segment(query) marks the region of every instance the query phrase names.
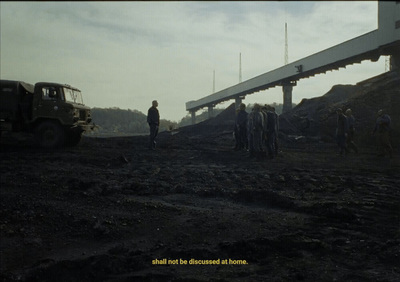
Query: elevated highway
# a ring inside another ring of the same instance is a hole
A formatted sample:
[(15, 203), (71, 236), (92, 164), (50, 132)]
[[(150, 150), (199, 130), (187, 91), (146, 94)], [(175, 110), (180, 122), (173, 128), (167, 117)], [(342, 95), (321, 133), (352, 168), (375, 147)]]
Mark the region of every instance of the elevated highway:
[(235, 98), (236, 106), (240, 103), (245, 96), (262, 90), (266, 90), (277, 86), (281, 86), (283, 90), (283, 111), (291, 110), (292, 100), (292, 90), (298, 80), (310, 77), (333, 70), (337, 70), (351, 64), (360, 63), (365, 60), (377, 61), (381, 55), (391, 55), (391, 69), (400, 68), (400, 1), (378, 1), (378, 29), (370, 32), (314, 54), (266, 73), (260, 75), (195, 101), (190, 101), (186, 103), (186, 110), (190, 112), (192, 116), (192, 123), (195, 123), (195, 114), (197, 110), (207, 107), (211, 117), (213, 107), (219, 103)]

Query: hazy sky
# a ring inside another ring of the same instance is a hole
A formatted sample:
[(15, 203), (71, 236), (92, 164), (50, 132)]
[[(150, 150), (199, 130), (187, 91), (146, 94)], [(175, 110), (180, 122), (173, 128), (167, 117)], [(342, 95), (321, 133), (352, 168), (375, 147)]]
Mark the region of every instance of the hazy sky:
[[(136, 109), (146, 114), (152, 100), (158, 99), (161, 118), (178, 121), (186, 115), (185, 102), (213, 94), (213, 74), (215, 70), (215, 92), (239, 83), (239, 53), (242, 61), (242, 81), (246, 80), (280, 67), (284, 64), (285, 37), (284, 26), (288, 23), (288, 45), (289, 63), (376, 29), (378, 4), (374, 1), (358, 1), (272, 2), (268, 1), (204, 2), (182, 1), (178, 2), (11, 2), (0, 2), (0, 25), (1, 79), (21, 80), (31, 83), (46, 81), (65, 83), (75, 86), (83, 92), (85, 104), (92, 107), (118, 107), (122, 109)], [(299, 81), (293, 92), (293, 102), (298, 103), (303, 99), (324, 95), (334, 84), (353, 84), (385, 71), (385, 57), (381, 57), (379, 61), (374, 63), (368, 61), (342, 69)], [(245, 103), (282, 103), (282, 91), (281, 86), (246, 96)], [(233, 100), (218, 106), (223, 107), (233, 102)]]

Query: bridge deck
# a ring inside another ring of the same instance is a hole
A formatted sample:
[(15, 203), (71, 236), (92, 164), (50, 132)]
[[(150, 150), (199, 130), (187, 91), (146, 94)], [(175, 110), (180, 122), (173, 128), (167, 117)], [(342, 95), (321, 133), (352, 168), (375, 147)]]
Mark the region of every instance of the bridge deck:
[[(396, 28), (392, 30), (388, 30), (378, 29), (319, 52), (294, 62), (235, 85), (195, 101), (190, 101), (186, 103), (186, 110), (193, 112), (207, 106), (212, 106), (225, 101), (277, 86), (281, 86), (308, 77), (345, 67), (352, 64), (359, 63), (365, 60), (377, 61), (381, 55), (385, 55), (400, 54), (400, 28)], [(384, 13), (393, 8), (384, 3), (379, 2), (380, 7)], [(400, 4), (395, 8), (396, 26), (399, 17), (398, 12)], [(384, 22), (380, 25), (386, 27), (388, 23)], [(386, 17), (379, 17), (386, 19)]]

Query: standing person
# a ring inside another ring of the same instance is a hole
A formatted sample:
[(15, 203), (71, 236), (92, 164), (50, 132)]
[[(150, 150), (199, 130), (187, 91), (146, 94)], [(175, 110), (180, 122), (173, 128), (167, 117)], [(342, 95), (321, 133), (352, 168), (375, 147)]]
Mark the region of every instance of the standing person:
[(253, 136), (254, 152), (257, 159), (261, 159), (262, 157), (262, 137), (264, 126), (264, 118), (261, 112), (261, 107), (259, 104), (255, 104), (254, 108), (253, 125)]
[(374, 135), (377, 131), (378, 133), (378, 137), (379, 155), (377, 156), (385, 156), (385, 152), (387, 151), (389, 155), (390, 158), (392, 158), (392, 153), (393, 151), (390, 140), (391, 120), (390, 116), (387, 114), (383, 114), (383, 110), (379, 110), (377, 114), (377, 118), (376, 120), (375, 127), (372, 133)]
[(346, 138), (348, 130), (348, 125), (347, 118), (343, 113), (342, 109), (338, 108), (336, 112), (337, 114), (337, 120), (336, 139), (340, 150), (339, 153), (341, 155), (346, 155), (347, 149), (346, 142)]
[(245, 103), (241, 103), (237, 117), (236, 124), (237, 124), (239, 139), (239, 150), (241, 150), (248, 147), (247, 136), (247, 124), (248, 114), (245, 109), (246, 109)]
[(233, 135), (235, 142), (235, 147), (233, 149), (234, 151), (238, 151), (240, 147), (239, 131), (238, 122), (237, 124), (238, 116), (240, 109), (236, 109), (235, 112), (235, 123), (234, 128)]
[(271, 107), (273, 113), (275, 117), (275, 135), (274, 146), (274, 150), (275, 156), (277, 156), (279, 151), (279, 144), (278, 140), (279, 130), (279, 116), (276, 112), (275, 107)]
[(160, 119), (159, 112), (157, 108), (158, 107), (158, 103), (155, 99), (152, 103), (152, 107), (149, 108), (147, 116), (147, 123), (149, 124), (150, 128), (150, 133), (149, 140), (150, 138), (149, 145), (149, 149), (154, 150), (155, 150), (156, 145), (156, 141), (155, 140), (158, 134)]
[(352, 149), (353, 150), (357, 153), (358, 153), (358, 149), (354, 142), (355, 124), (355, 119), (353, 115), (352, 116), (352, 111), (351, 109), (347, 109), (345, 113), (347, 117), (348, 125), (348, 133), (346, 141), (347, 146), (348, 150)]
[(273, 113), (272, 108), (271, 106), (267, 106), (267, 127), (266, 125), (267, 131), (267, 145), (268, 155), (270, 159), (273, 159), (276, 151), (275, 145), (276, 139), (277, 127), (276, 116), (274, 112)]
[(247, 129), (248, 145), (249, 157), (252, 158), (255, 156), (254, 153), (254, 134), (253, 136), (254, 123), (253, 121), (255, 113), (255, 108), (253, 107), (251, 112), (248, 114), (247, 125)]
[[(263, 116), (263, 124), (264, 124), (263, 128), (262, 141), (262, 145), (266, 147), (264, 148), (268, 148), (267, 128), (268, 120), (267, 113), (268, 109), (268, 105), (264, 105), (262, 108), (261, 112)], [(265, 156), (265, 153), (263, 149), (263, 156)]]

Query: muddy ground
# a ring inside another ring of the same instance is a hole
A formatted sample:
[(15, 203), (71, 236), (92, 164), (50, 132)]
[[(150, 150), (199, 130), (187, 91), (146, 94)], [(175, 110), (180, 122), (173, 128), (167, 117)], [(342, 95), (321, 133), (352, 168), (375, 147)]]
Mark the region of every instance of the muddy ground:
[[(359, 155), (351, 154), (345, 158), (337, 156), (335, 144), (316, 143), (282, 144), (282, 151), (276, 159), (258, 161), (248, 158), (246, 151), (232, 152), (232, 135), (228, 133), (210, 141), (195, 137), (179, 138), (165, 134), (160, 136), (159, 146), (156, 151), (147, 150), (147, 136), (108, 138), (85, 137), (77, 147), (49, 151), (3, 141), (0, 152), (1, 163), (0, 234), (0, 277), (2, 281), (350, 281), (400, 281), (400, 174), (399, 155), (397, 151), (392, 159), (376, 157), (374, 147), (361, 148)], [(213, 264), (190, 264), (194, 261)]]

